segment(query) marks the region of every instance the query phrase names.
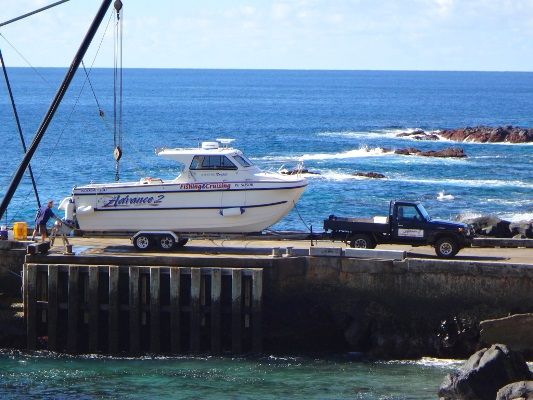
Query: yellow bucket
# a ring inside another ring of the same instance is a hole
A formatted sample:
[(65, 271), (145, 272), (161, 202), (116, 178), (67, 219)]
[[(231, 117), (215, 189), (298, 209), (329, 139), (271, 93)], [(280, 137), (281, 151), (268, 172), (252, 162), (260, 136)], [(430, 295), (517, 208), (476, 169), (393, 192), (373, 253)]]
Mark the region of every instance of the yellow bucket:
[(15, 240), (27, 240), (28, 231), (27, 224), (26, 222), (15, 222), (13, 225), (13, 235)]

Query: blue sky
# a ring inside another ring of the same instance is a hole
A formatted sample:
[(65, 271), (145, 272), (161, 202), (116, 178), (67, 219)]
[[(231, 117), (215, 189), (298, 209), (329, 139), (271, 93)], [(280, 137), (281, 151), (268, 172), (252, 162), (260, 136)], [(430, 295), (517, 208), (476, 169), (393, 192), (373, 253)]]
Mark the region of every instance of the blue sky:
[[(235, 0), (124, 0), (124, 64), (128, 67), (195, 68), (263, 68), (268, 69), (435, 70), (533, 71), (533, 0), (264, 0), (247, 1)], [(35, 66), (64, 66), (68, 65), (99, 5), (100, 0), (73, 0), (63, 5), (0, 29), (1, 33)], [(48, 4), (54, 0), (2, 0), (0, 17), (3, 21)], [(101, 52), (95, 62), (95, 66), (112, 66), (112, 28), (106, 34)], [(0, 46), (10, 66), (27, 65), (1, 36)], [(103, 33), (102, 27), (86, 60), (90, 63)]]

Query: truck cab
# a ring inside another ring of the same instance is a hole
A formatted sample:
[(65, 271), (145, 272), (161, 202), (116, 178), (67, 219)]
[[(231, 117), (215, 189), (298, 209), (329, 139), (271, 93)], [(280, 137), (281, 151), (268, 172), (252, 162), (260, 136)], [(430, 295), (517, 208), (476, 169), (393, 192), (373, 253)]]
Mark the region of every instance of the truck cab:
[(432, 219), (420, 202), (400, 201), (390, 201), (388, 217), (358, 218), (348, 218), (331, 216), (323, 222), (326, 233), (331, 229), (331, 236), (334, 240), (339, 238), (354, 247), (373, 248), (382, 243), (397, 244), (408, 244), (413, 246), (432, 245), (439, 257), (449, 258), (455, 256), (460, 249), (469, 246), (473, 237), (473, 230), (467, 225), (462, 223)]

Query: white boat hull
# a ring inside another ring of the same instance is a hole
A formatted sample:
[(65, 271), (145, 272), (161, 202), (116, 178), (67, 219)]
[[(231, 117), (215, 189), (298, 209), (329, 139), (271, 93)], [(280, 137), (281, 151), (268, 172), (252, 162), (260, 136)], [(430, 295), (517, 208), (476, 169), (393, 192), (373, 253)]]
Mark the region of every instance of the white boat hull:
[(91, 185), (74, 189), (72, 197), (74, 201), (77, 219), (80, 229), (88, 231), (125, 231), (160, 230), (178, 232), (246, 233), (259, 232), (279, 221), (291, 210), (304, 191), (307, 183), (304, 179), (295, 179), (291, 181), (253, 182), (221, 182), (183, 183), (168, 183), (140, 185), (136, 183), (119, 185)]

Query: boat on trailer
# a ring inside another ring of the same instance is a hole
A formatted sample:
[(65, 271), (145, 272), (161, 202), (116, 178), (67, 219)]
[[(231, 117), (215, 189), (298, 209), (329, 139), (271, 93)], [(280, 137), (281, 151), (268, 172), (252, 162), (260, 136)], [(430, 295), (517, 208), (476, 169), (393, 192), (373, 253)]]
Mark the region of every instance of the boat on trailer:
[(276, 223), (291, 211), (307, 186), (307, 180), (300, 175), (285, 175), (275, 172), (263, 171), (251, 162), (240, 150), (230, 147), (231, 139), (217, 139), (217, 141), (203, 142), (199, 148), (166, 148), (156, 150), (157, 156), (175, 161), (183, 166), (181, 173), (175, 179), (143, 178), (135, 182), (92, 184), (75, 187), (71, 195), (61, 202), (60, 209), (65, 210), (65, 218), (77, 221), (81, 231), (102, 232), (136, 232), (132, 242), (139, 249), (146, 249), (156, 244), (163, 249), (172, 248), (176, 244), (184, 244), (185, 233), (258, 233)]

